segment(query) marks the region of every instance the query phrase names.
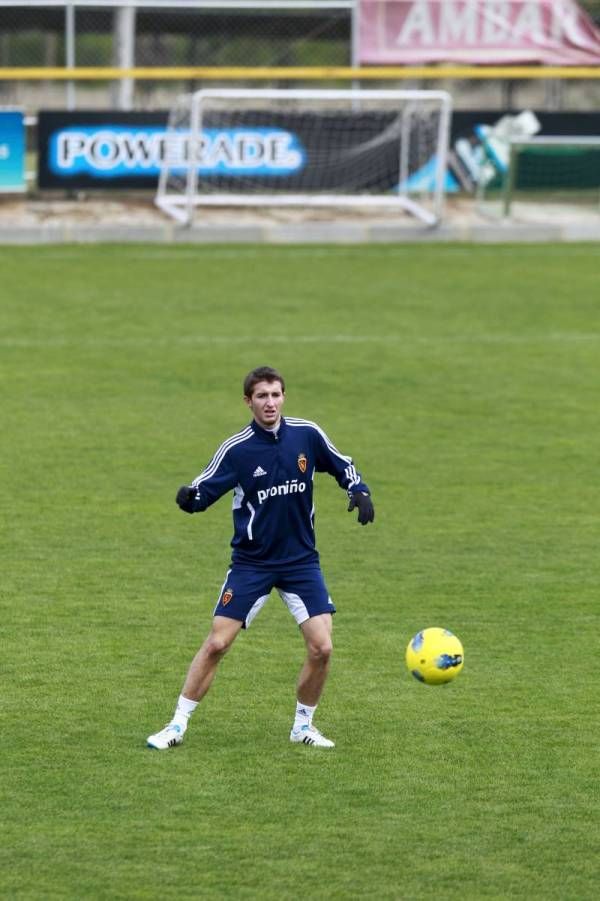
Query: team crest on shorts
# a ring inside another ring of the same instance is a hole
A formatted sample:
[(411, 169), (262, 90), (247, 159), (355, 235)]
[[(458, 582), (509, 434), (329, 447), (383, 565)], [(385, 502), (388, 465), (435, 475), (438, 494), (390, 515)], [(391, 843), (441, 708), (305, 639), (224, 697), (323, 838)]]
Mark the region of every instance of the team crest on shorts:
[(222, 605), (225, 606), (232, 600), (233, 596), (233, 590), (229, 588), (223, 593), (221, 600)]
[(307, 469), (307, 463), (308, 463), (306, 455), (302, 453), (298, 455), (298, 466), (300, 470), (304, 475)]

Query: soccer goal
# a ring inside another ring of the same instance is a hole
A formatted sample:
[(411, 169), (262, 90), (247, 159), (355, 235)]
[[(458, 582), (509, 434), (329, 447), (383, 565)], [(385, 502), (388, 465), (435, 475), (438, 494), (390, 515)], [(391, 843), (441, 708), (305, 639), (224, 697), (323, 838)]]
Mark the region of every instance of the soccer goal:
[(289, 90), (209, 89), (180, 97), (169, 115), (156, 201), (157, 206), (181, 223), (191, 225), (197, 208), (216, 206), (332, 206), (379, 207), (406, 212), (430, 227), (439, 223), (442, 218), (452, 97), (444, 91), (368, 90)]
[(600, 136), (536, 136), (527, 138), (511, 139), (508, 167), (503, 180), (503, 216), (511, 216), (511, 209), (516, 197), (522, 202), (549, 203), (600, 213)]

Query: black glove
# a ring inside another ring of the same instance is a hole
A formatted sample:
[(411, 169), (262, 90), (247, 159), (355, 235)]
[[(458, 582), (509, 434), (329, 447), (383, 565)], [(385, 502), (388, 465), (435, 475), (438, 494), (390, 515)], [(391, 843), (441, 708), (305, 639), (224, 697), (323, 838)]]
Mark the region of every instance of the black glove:
[(348, 509), (348, 513), (358, 507), (358, 521), (361, 525), (365, 525), (374, 520), (374, 507), (370, 495), (365, 492), (358, 491), (351, 494)]
[(191, 514), (198, 511), (198, 493), (196, 488), (189, 486), (182, 486), (178, 491), (176, 497), (176, 502), (181, 509), (186, 512)]

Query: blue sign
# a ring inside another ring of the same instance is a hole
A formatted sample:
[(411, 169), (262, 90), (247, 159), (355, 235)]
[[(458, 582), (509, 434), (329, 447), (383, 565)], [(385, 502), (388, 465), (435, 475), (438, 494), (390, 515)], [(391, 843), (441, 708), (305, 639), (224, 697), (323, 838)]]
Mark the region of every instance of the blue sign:
[(63, 128), (51, 134), (49, 142), (48, 167), (52, 175), (64, 177), (83, 175), (106, 179), (158, 176), (162, 165), (168, 160), (172, 170), (186, 171), (193, 155), (199, 173), (203, 175), (252, 176), (287, 176), (302, 169), (306, 161), (306, 154), (297, 136), (292, 132), (276, 127), (206, 128), (192, 147), (189, 131), (167, 132), (161, 127), (131, 128), (106, 123), (101, 125), (79, 125)]
[(25, 171), (25, 129), (23, 113), (19, 111), (6, 111), (0, 110), (0, 192), (22, 192), (26, 190)]

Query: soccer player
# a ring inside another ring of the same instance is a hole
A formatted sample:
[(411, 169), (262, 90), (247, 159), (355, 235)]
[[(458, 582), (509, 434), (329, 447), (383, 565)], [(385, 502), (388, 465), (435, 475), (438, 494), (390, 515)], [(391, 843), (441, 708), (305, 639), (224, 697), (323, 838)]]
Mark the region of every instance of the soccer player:
[(181, 509), (190, 514), (205, 510), (227, 492), (233, 491), (233, 518), (232, 561), (216, 604), (211, 631), (191, 663), (172, 719), (163, 730), (147, 738), (148, 747), (162, 751), (181, 743), (191, 715), (211, 685), (219, 663), (242, 628), (248, 628), (275, 587), (302, 631), (307, 655), (298, 677), (296, 713), (290, 734), (290, 741), (323, 748), (334, 748), (334, 742), (324, 737), (313, 724), (313, 717), (327, 677), (332, 649), (332, 615), (335, 611), (320, 568), (314, 532), (313, 480), (315, 472), (326, 472), (333, 476), (349, 496), (348, 512), (357, 509), (359, 524), (366, 525), (375, 518), (369, 490), (349, 457), (342, 455), (316, 423), (280, 415), (286, 394), (283, 376), (268, 366), (252, 370), (244, 379), (244, 399), (254, 418), (246, 428), (223, 442), (204, 471), (188, 486), (180, 487), (175, 500)]

